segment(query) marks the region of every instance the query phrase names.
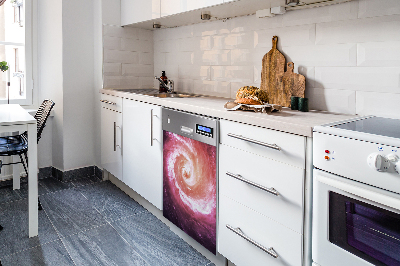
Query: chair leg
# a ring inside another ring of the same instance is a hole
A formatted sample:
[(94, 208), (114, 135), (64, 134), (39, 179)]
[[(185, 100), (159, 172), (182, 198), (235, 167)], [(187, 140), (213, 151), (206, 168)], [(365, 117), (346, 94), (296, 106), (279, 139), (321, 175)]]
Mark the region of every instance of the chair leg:
[(38, 210), (43, 210), (42, 206), (38, 197)]
[(0, 224), (0, 231), (4, 229), (3, 228)]
[(20, 155), (20, 159), (22, 163), (27, 176), (28, 178), (28, 174), (27, 165), (28, 163), (26, 154), (24, 154), (26, 159), (26, 165), (25, 162), (23, 159), (22, 155), (20, 153), (19, 157)]

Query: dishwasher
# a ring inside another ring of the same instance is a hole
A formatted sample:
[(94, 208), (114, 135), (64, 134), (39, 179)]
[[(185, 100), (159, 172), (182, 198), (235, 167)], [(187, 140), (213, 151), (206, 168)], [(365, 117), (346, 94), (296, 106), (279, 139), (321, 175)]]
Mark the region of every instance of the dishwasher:
[(217, 119), (179, 111), (163, 108), (162, 113), (163, 145), (163, 216), (215, 255), (216, 253), (217, 221), (218, 161), (219, 123)]

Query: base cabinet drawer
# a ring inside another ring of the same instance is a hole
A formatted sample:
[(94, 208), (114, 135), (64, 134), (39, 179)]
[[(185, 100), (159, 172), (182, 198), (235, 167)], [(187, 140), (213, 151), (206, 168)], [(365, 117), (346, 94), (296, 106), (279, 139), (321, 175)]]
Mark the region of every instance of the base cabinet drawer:
[[(300, 266), (302, 262), (302, 235), (293, 231), (282, 225), (248, 208), (225, 196), (220, 195), (219, 237), (218, 244), (218, 251), (237, 266), (255, 266), (259, 265), (266, 266), (285, 265)], [(269, 254), (258, 246), (263, 247), (271, 253)], [(235, 230), (235, 232), (228, 228), (227, 226)], [(276, 255), (276, 257), (272, 256), (271, 254)]]
[(300, 136), (295, 135), (244, 124), (224, 120), (220, 120), (220, 143), (223, 144), (250, 152), (301, 168), (305, 169), (305, 138)]
[(219, 178), (219, 193), (229, 197), (246, 206), (282, 224), (299, 233), (302, 233), (303, 215), (303, 201), (304, 169), (299, 168), (243, 151), (224, 145), (220, 145)]

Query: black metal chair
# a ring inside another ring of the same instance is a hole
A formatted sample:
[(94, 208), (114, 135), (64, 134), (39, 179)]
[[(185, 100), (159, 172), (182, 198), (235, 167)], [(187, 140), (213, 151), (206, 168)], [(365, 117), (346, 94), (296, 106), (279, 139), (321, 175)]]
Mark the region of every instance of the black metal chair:
[[(28, 176), (28, 169), (27, 171), (28, 161), (27, 153), (28, 149), (28, 137), (26, 131), (19, 135), (0, 137), (0, 156), (8, 156), (19, 155), (21, 162), (16, 162), (4, 164), (0, 164), (0, 174), (1, 172), (1, 165), (8, 165), (22, 163), (27, 176)], [(39, 108), (34, 117), (37, 121), (37, 141), (38, 143), (42, 133), (45, 126), (46, 122), (55, 103), (51, 100), (46, 99), (42, 103)], [(43, 209), (42, 208), (40, 202), (39, 203), (39, 210)], [(0, 228), (1, 231), (1, 225)]]

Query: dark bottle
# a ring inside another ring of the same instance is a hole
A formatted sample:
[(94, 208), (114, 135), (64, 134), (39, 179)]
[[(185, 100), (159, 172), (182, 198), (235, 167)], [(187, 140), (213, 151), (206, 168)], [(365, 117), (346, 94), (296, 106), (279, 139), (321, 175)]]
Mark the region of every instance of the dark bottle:
[[(165, 76), (165, 71), (162, 71), (162, 74), (160, 78), (166, 85), (168, 79), (166, 75)], [(161, 84), (160, 82), (159, 88), (159, 92), (162, 93), (166, 93), (168, 92), (166, 88), (161, 85)]]

